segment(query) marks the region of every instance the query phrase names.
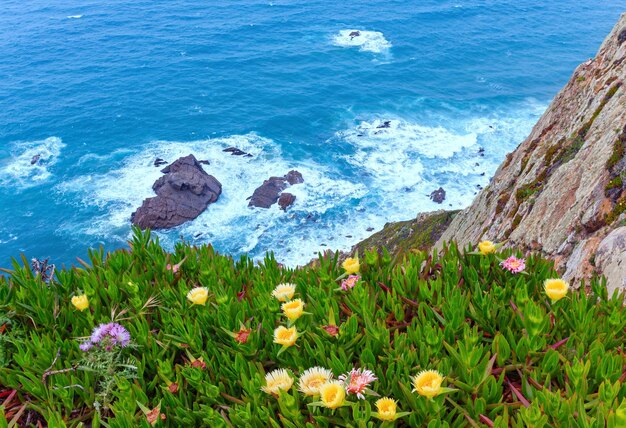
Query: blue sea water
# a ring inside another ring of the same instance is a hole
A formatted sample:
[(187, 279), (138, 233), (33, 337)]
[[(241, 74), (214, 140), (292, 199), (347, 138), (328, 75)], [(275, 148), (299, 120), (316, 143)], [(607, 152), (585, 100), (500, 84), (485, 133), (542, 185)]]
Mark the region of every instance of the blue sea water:
[[(346, 249), (389, 221), (411, 218), (423, 210), (466, 207), (502, 161), (529, 133), (533, 125), (576, 66), (593, 55), (626, 6), (625, 1), (401, 0), (342, 1), (318, 0), (147, 1), (3, 0), (0, 24), (0, 267), (21, 253), (66, 264), (86, 255), (86, 247), (122, 248), (130, 235), (130, 215), (152, 191), (151, 185), (161, 172), (152, 165), (156, 156), (171, 161), (189, 153), (212, 162), (205, 169), (223, 183), (223, 196), (195, 221), (158, 235), (169, 248), (181, 237), (195, 243), (211, 243), (221, 252), (259, 257), (273, 249), (279, 260), (290, 265), (305, 263), (322, 249)], [(246, 199), (265, 178), (296, 168), (303, 173), (305, 183), (289, 189), (298, 199), (290, 211), (249, 209)], [(448, 193), (441, 207), (426, 196), (441, 185)], [(233, 157), (221, 150), (232, 145), (255, 155), (251, 158)], [(38, 165), (29, 164), (35, 154), (42, 155)], [(351, 39), (348, 33), (358, 29), (361, 35)], [(388, 120), (390, 128), (376, 128)]]

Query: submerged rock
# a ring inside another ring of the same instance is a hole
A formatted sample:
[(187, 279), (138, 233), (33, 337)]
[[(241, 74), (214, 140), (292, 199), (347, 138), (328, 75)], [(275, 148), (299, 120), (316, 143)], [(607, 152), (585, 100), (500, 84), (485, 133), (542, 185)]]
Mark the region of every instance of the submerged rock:
[[(284, 177), (271, 177), (263, 182), (263, 184), (257, 188), (249, 199), (248, 207), (254, 207), (267, 208), (279, 201), (280, 196), (285, 189), (291, 185), (303, 183), (304, 181), (301, 173), (295, 170), (291, 170)], [(281, 204), (282, 209), (286, 209), (286, 207), (292, 205), (295, 200), (295, 196), (285, 192), (285, 196), (282, 202), (286, 204), (284, 208)]]
[(223, 152), (230, 152), (231, 154), (232, 155), (237, 156), (252, 157), (252, 155), (235, 147), (229, 147), (225, 149), (224, 148)]
[(221, 193), (222, 189), (221, 183), (214, 177), (206, 173), (193, 155), (184, 156), (162, 170), (165, 175), (160, 178), (154, 183), (153, 189), (158, 196), (145, 199), (142, 205), (131, 216), (131, 222), (143, 229), (147, 228), (156, 229), (165, 229), (174, 227), (194, 219), (206, 209), (209, 204), (215, 202)]
[(168, 162), (163, 159), (159, 158), (156, 158), (154, 162), (154, 166), (157, 167), (159, 167), (163, 165), (166, 165)]

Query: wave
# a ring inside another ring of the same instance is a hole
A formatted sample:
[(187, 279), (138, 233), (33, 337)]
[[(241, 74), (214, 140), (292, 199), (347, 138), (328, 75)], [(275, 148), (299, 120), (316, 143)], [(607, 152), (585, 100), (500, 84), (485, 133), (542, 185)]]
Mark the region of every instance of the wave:
[(0, 159), (0, 186), (18, 190), (19, 191), (32, 187), (47, 183), (50, 179), (52, 175), (50, 169), (57, 161), (62, 150), (65, 146), (60, 138), (56, 137), (50, 137), (43, 140), (20, 142), (13, 143), (10, 147), (8, 158)]
[(65, 17), (68, 19), (79, 19), (83, 17), (83, 15), (70, 15)]
[(343, 47), (359, 47), (361, 51), (367, 51), (375, 53), (384, 53), (388, 52), (392, 45), (389, 41), (385, 39), (383, 33), (375, 31), (370, 31), (351, 29), (344, 30), (341, 30), (333, 39), (335, 45)]
[[(154, 165), (156, 157), (171, 161), (191, 153), (198, 159), (211, 162), (203, 168), (222, 183), (223, 191), (219, 199), (196, 219), (169, 231), (156, 232), (166, 247), (172, 247), (182, 234), (186, 239), (199, 243), (211, 243), (222, 251), (235, 254), (247, 252), (254, 257), (263, 257), (266, 251), (279, 249), (278, 256), (283, 263), (294, 265), (307, 263), (329, 240), (330, 230), (336, 230), (333, 211), (348, 201), (362, 197), (367, 192), (363, 185), (338, 177), (337, 172), (313, 162), (292, 162), (284, 158), (278, 145), (272, 140), (251, 133), (220, 138), (187, 142), (173, 141), (154, 141), (137, 153), (128, 156), (112, 170), (104, 174), (80, 176), (56, 186), (56, 191), (75, 203), (77, 208), (96, 205), (101, 215), (83, 217), (89, 220), (67, 223), (62, 232), (74, 235), (83, 234), (104, 239), (125, 240), (130, 234), (130, 214), (141, 205), (143, 199), (154, 196), (151, 186), (162, 174)], [(291, 169), (296, 169), (303, 174), (305, 183), (290, 187), (288, 191), (296, 195), (296, 202), (286, 213), (275, 205), (266, 210), (249, 208), (247, 198), (267, 177), (286, 174)], [(253, 157), (233, 156), (222, 151), (231, 145), (249, 153)], [(349, 235), (350, 226), (345, 229), (335, 233)], [(350, 242), (337, 242), (341, 248), (349, 247)]]

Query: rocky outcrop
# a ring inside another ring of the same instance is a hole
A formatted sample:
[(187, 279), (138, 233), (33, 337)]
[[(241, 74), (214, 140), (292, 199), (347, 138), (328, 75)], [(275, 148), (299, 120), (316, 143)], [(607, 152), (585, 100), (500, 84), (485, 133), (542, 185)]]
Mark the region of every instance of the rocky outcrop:
[(165, 229), (174, 227), (194, 219), (204, 211), (210, 203), (216, 202), (222, 190), (221, 183), (214, 177), (206, 173), (193, 155), (180, 158), (162, 170), (165, 175), (160, 178), (154, 183), (153, 189), (158, 196), (145, 199), (141, 207), (136, 210), (131, 216), (132, 223), (143, 229), (147, 228), (156, 229)]
[[(271, 177), (263, 182), (263, 184), (254, 191), (252, 196), (249, 199), (248, 207), (254, 207), (269, 208), (274, 204), (278, 202), (283, 191), (291, 185), (302, 183), (304, 182), (302, 175), (299, 171), (292, 170), (282, 177)], [(295, 202), (295, 196), (286, 192), (284, 195), (289, 195), (282, 198), (282, 203), (279, 204), (283, 210)]]
[(470, 207), (458, 214), (437, 243), (440, 248), (444, 241), (455, 240), (462, 245), (488, 239), (541, 252), (553, 258), (563, 275), (577, 286), (594, 272), (606, 275), (609, 289), (622, 288), (626, 277), (625, 227), (626, 197), (626, 95), (626, 35), (626, 15), (623, 15), (594, 58), (580, 65), (532, 130), (530, 135), (500, 166), (488, 187), (482, 190)]
[(282, 193), (281, 193), (278, 199), (278, 204), (281, 210), (285, 211), (285, 210), (295, 202), (296, 196), (290, 193), (284, 192)]

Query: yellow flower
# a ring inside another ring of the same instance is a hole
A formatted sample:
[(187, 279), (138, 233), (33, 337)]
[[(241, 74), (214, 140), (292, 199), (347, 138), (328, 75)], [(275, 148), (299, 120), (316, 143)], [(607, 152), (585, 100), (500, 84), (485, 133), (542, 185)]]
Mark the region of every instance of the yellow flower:
[(298, 390), (308, 396), (320, 395), (320, 387), (332, 379), (332, 373), (330, 370), (319, 367), (314, 367), (306, 370), (300, 377), (298, 385)]
[(298, 319), (303, 313), (303, 309), (304, 305), (303, 301), (300, 299), (296, 299), (285, 303), (283, 303), (281, 307), (284, 314), (290, 321), (294, 321)]
[(396, 414), (397, 404), (395, 400), (387, 397), (378, 399), (375, 404), (377, 409), (378, 418), (384, 421), (394, 421), (396, 418)]
[(346, 394), (344, 386), (342, 382), (336, 380), (332, 380), (324, 384), (319, 388), (321, 401), (325, 407), (333, 409), (340, 407), (344, 403)]
[(208, 289), (205, 287), (196, 287), (189, 291), (186, 298), (194, 304), (201, 305), (205, 305), (207, 301), (208, 297)]
[(547, 279), (544, 283), (544, 288), (546, 293), (551, 300), (555, 302), (566, 296), (569, 288), (569, 284), (561, 279)]
[(294, 381), (292, 377), (290, 376), (290, 372), (284, 369), (278, 369), (266, 374), (265, 379), (267, 384), (260, 389), (269, 394), (278, 395), (280, 389), (286, 391), (290, 389)]
[(276, 343), (288, 347), (294, 345), (298, 336), (297, 330), (295, 326), (291, 327), (292, 328), (287, 328), (283, 326), (280, 326), (274, 330), (274, 343)]
[(83, 311), (89, 307), (89, 302), (87, 297), (84, 293), (83, 295), (73, 296), (71, 300), (71, 302), (77, 310)]
[(346, 273), (346, 274), (350, 275), (355, 274), (359, 272), (360, 266), (358, 258), (348, 258), (343, 262), (342, 266)]
[(478, 244), (478, 246), (479, 252), (484, 255), (490, 254), (495, 252), (496, 250), (496, 245), (491, 241), (483, 241)]
[(432, 370), (426, 370), (422, 371), (416, 375), (413, 381), (414, 391), (423, 396), (430, 398), (437, 396), (441, 393), (441, 384), (443, 380), (442, 375), (438, 371)]
[(282, 283), (277, 285), (275, 289), (273, 290), (272, 295), (274, 297), (278, 300), (282, 302), (286, 302), (292, 298), (295, 292), (296, 286), (295, 284), (287, 283)]

